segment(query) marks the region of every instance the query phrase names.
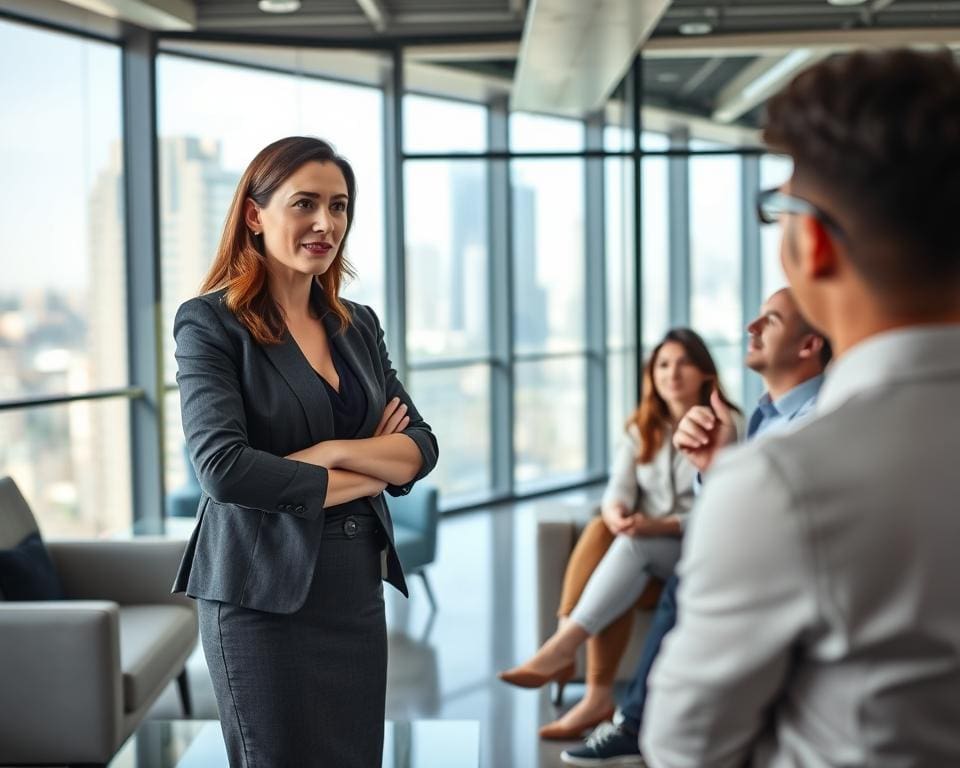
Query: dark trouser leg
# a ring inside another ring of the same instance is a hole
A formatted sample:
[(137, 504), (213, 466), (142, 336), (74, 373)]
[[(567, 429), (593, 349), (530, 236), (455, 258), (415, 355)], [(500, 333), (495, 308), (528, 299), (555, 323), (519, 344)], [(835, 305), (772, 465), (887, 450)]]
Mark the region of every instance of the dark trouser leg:
[(654, 661), (658, 655), (663, 639), (676, 624), (677, 614), (676, 594), (678, 583), (677, 575), (673, 575), (667, 582), (661, 594), (650, 628), (648, 632), (637, 668), (621, 708), (624, 718), (624, 725), (633, 732), (638, 733), (641, 725), (647, 692), (647, 680)]

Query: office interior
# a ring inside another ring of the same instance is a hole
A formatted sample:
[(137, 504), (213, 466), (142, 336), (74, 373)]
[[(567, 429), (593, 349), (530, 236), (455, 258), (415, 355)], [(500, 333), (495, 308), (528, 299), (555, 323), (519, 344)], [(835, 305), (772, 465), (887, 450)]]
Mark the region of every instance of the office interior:
[[(505, 687), (495, 673), (525, 659), (539, 643), (538, 529), (547, 521), (587, 519), (601, 496), (610, 457), (637, 402), (643, 356), (671, 326), (690, 326), (706, 339), (732, 398), (749, 410), (762, 392), (760, 378), (743, 368), (744, 329), (764, 297), (785, 284), (779, 261), (779, 231), (756, 220), (755, 195), (788, 179), (790, 162), (763, 149), (759, 133), (765, 100), (811, 63), (854, 48), (906, 45), (960, 49), (960, 3), (919, 0), (596, 0), (0, 0), (0, 402), (0, 475), (13, 478), (47, 540), (187, 539), (201, 490), (185, 456), (171, 326), (177, 306), (196, 293), (216, 249), (227, 207), (244, 167), (261, 147), (282, 136), (304, 134), (328, 139), (354, 165), (358, 180), (357, 212), (347, 254), (357, 274), (343, 295), (374, 308), (383, 323), (394, 366), (440, 441), (440, 463), (426, 482), (437, 494), (422, 498), (429, 553), (415, 564), (409, 601), (387, 588), (390, 659), (386, 715), (392, 721), (439, 720), (475, 722), (481, 766), (557, 766), (562, 745), (538, 740), (537, 728), (577, 699), (578, 685), (569, 685), (557, 710), (550, 692)], [(185, 663), (193, 719), (217, 718), (202, 653), (196, 649)], [(179, 689), (172, 679), (142, 716), (146, 720), (184, 719)]]

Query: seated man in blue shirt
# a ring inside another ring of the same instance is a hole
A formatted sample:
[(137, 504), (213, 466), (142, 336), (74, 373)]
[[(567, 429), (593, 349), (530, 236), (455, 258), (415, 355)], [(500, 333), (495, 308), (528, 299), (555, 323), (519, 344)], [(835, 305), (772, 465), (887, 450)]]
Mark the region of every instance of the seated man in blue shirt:
[[(773, 293), (762, 306), (758, 317), (747, 326), (749, 337), (745, 364), (762, 377), (766, 390), (749, 419), (747, 439), (784, 428), (811, 413), (823, 379), (823, 371), (830, 359), (831, 351), (828, 341), (808, 324), (799, 311), (788, 288)], [(665, 586), (648, 632), (636, 673), (621, 707), (622, 719), (618, 725), (607, 722), (598, 726), (582, 747), (564, 751), (561, 756), (564, 763), (577, 766), (643, 766), (638, 740), (647, 691), (647, 678), (665, 635), (673, 628), (677, 616), (676, 593), (678, 582), (675, 574)], [(682, 419), (673, 438), (675, 447), (684, 453), (702, 474), (709, 467), (718, 451), (737, 439), (730, 411), (714, 396), (711, 408), (696, 406)]]

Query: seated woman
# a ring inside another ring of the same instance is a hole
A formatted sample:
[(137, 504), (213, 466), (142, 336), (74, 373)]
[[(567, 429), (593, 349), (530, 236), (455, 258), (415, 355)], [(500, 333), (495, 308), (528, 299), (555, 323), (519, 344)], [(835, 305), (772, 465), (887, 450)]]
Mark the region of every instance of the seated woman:
[(572, 677), (574, 654), (581, 643), (587, 642), (586, 692), (584, 698), (560, 719), (541, 728), (540, 735), (546, 739), (573, 739), (614, 714), (613, 681), (632, 629), (634, 607), (652, 578), (668, 579), (677, 563), (685, 520), (693, 504), (696, 469), (672, 447), (671, 433), (681, 418), (694, 405), (708, 405), (714, 387), (723, 401), (740, 414), (723, 393), (714, 361), (701, 337), (690, 329), (672, 329), (654, 349), (644, 369), (643, 395), (639, 406), (629, 420), (602, 501), (601, 514), (586, 527), (568, 561), (558, 614), (559, 628), (527, 663), (499, 674), (505, 682), (532, 689), (553, 681), (562, 683)]

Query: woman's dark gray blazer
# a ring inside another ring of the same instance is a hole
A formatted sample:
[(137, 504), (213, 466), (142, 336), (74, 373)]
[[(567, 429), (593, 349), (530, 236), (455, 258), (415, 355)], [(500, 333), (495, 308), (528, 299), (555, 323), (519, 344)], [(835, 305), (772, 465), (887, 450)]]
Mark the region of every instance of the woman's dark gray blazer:
[[(189, 542), (174, 585), (175, 592), (274, 613), (293, 613), (303, 605), (313, 576), (323, 530), (327, 469), (282, 457), (335, 436), (331, 406), (322, 382), (288, 333), (280, 344), (260, 345), (223, 302), (223, 290), (188, 300), (177, 312), (174, 329), (183, 425), (188, 449), (203, 490), (197, 524)], [(332, 312), (322, 318), (329, 338), (355, 372), (366, 394), (368, 409), (359, 437), (372, 436), (387, 402), (397, 395), (407, 406), (410, 423), (403, 433), (416, 442), (424, 461), (414, 480), (402, 487), (388, 486), (387, 491), (395, 496), (408, 493), (413, 483), (434, 469), (438, 455), (437, 441), (398, 379), (388, 356), (378, 318), (369, 307), (345, 301), (353, 322), (341, 335)], [(382, 494), (367, 500), (388, 535), (384, 578), (406, 596), (406, 581), (393, 544), (393, 526)]]

